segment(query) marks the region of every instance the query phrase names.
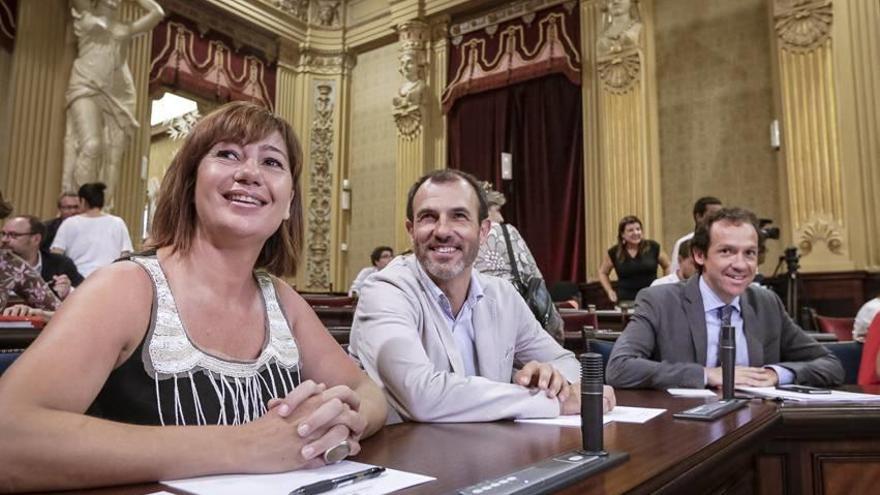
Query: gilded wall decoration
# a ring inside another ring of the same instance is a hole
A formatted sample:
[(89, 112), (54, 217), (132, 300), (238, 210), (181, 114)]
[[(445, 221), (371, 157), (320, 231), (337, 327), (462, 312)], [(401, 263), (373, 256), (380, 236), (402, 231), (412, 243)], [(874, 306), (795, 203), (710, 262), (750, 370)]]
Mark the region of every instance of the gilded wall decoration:
[(309, 0), (274, 0), (274, 6), (292, 15), (305, 23), (308, 19), (309, 5)]
[(200, 35), (204, 36), (209, 31), (215, 31), (228, 37), (236, 51), (245, 46), (260, 52), (267, 61), (274, 61), (277, 57), (277, 38), (269, 32), (261, 30), (234, 17), (225, 15), (205, 6), (200, 2), (189, 0), (162, 0), (161, 4), (171, 13), (177, 14), (195, 24)]
[(843, 240), (844, 238), (841, 225), (828, 214), (820, 214), (800, 227), (796, 233), (796, 240), (800, 249), (804, 255), (808, 254), (821, 243), (825, 245), (830, 252), (836, 254), (843, 254)]
[(318, 0), (318, 1), (314, 9), (314, 15), (312, 22), (322, 27), (338, 27), (341, 25), (340, 0)]
[(463, 35), (469, 33), (483, 29), (490, 36), (497, 32), (498, 24), (519, 18), (523, 18), (528, 25), (532, 23), (538, 11), (560, 4), (564, 5), (567, 11), (571, 14), (577, 2), (571, 0), (523, 0), (515, 2), (510, 2), (502, 7), (469, 20), (452, 25), (448, 30), (454, 45), (459, 45)]
[(335, 103), (335, 83), (331, 81), (318, 81), (315, 86), (314, 116), (311, 127), (310, 173), (309, 194), (310, 199), (308, 212), (307, 269), (308, 286), (313, 289), (331, 290), (330, 267), (332, 172), (334, 129), (333, 131), (333, 114)]
[(630, 91), (635, 85), (639, 78), (641, 66), (640, 57), (637, 52), (632, 52), (626, 55), (602, 59), (597, 62), (597, 72), (605, 90), (615, 94), (624, 94)]
[(403, 138), (409, 140), (413, 139), (419, 135), (422, 129), (423, 108), (427, 97), (427, 47), (430, 31), (427, 24), (421, 21), (411, 21), (400, 25), (399, 30), (401, 48), (399, 72), (405, 80), (392, 100), (393, 109), (392, 114), (398, 130), (398, 135)]
[(833, 18), (832, 0), (777, 0), (774, 6), (775, 28), (783, 49), (795, 52), (809, 52), (824, 44), (830, 38)]

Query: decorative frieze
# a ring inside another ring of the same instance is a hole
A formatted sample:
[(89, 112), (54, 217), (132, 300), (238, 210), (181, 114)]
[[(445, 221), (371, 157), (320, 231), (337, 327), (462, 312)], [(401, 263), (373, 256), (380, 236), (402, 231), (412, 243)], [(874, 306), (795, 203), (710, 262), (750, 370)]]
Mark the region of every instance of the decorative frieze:
[(332, 200), (332, 165), (334, 157), (333, 146), (334, 137), (333, 118), (335, 103), (335, 81), (315, 81), (314, 117), (312, 121), (310, 133), (310, 169), (308, 190), (309, 204), (308, 212), (307, 269), (308, 286), (313, 289), (331, 290), (330, 274), (330, 259)]
[(299, 53), (299, 60), (297, 64), (296, 71), (302, 73), (308, 73), (320, 75), (348, 75), (354, 66), (356, 61), (354, 56), (347, 52), (322, 52), (311, 50), (307, 50)]
[(833, 254), (842, 254), (845, 236), (842, 233), (842, 226), (829, 215), (825, 214), (820, 214), (800, 227), (796, 234), (798, 245), (802, 253), (806, 255), (811, 253), (816, 246), (823, 245)]
[(511, 2), (503, 7), (489, 12), (472, 19), (452, 25), (449, 29), (449, 33), (454, 45), (459, 45), (462, 35), (485, 28), (487, 34), (492, 35), (497, 31), (497, 24), (523, 17), (527, 24), (531, 23), (538, 11), (560, 4), (564, 4), (570, 13), (578, 3), (572, 0), (523, 0), (516, 2)]

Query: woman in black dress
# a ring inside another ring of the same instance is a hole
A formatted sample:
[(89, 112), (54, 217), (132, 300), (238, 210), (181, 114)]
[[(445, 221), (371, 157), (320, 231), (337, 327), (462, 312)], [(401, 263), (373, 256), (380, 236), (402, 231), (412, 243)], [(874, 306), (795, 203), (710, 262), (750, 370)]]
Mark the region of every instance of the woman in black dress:
[[(618, 243), (609, 248), (599, 269), (599, 280), (607, 295), (612, 302), (629, 301), (635, 300), (638, 291), (649, 286), (656, 279), (658, 263), (663, 269), (664, 273), (668, 272), (670, 265), (668, 257), (662, 252), (659, 244), (655, 241), (643, 238), (642, 224), (637, 216), (626, 216), (619, 222), (618, 231)], [(613, 268), (618, 276), (617, 293), (613, 290), (608, 276)]]

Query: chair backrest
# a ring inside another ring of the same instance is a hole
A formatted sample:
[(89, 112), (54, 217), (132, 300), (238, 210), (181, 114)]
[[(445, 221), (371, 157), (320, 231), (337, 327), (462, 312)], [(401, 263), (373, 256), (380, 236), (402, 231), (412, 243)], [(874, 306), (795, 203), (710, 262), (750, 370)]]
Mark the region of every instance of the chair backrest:
[(336, 295), (306, 294), (302, 297), (313, 307), (338, 307), (353, 306), (355, 302), (355, 299), (346, 295)]
[(852, 341), (852, 331), (854, 322), (854, 318), (848, 318), (832, 317), (817, 315), (816, 317), (816, 321), (821, 332), (830, 333), (837, 335), (839, 341)]
[(583, 310), (563, 310), (559, 311), (564, 323), (564, 327), (566, 331), (573, 331), (580, 332), (584, 325), (589, 325), (598, 328), (598, 318), (596, 313)]
[(596, 339), (587, 339), (587, 352), (594, 352), (599, 354), (602, 356), (603, 364), (603, 377), (604, 375), (604, 371), (607, 367), (608, 362), (615, 343), (612, 341), (608, 341)]
[(6, 370), (13, 362), (16, 359), (22, 354), (23, 350), (19, 349), (5, 349), (0, 351), (0, 375), (2, 375)]
[(877, 365), (877, 358), (880, 353), (880, 313), (874, 317), (868, 329), (865, 344), (863, 348), (859, 370), (857, 383), (860, 385), (880, 384), (880, 370)]
[(854, 341), (846, 342), (833, 342), (824, 344), (840, 361), (843, 367), (845, 375), (844, 384), (856, 384), (858, 380), (860, 363), (862, 358), (862, 344)]

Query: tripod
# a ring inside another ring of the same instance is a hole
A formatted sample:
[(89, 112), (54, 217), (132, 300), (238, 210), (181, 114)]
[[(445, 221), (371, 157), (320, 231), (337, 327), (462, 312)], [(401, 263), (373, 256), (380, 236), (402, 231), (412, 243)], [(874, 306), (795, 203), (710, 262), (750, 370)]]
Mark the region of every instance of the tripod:
[(774, 272), (774, 276), (778, 273), (783, 262), (785, 262), (787, 275), (785, 307), (787, 312), (795, 321), (800, 321), (798, 309), (799, 302), (798, 298), (799, 280), (798, 272), (800, 255), (799, 255), (796, 247), (787, 247), (784, 252), (785, 254), (779, 258), (779, 262)]

